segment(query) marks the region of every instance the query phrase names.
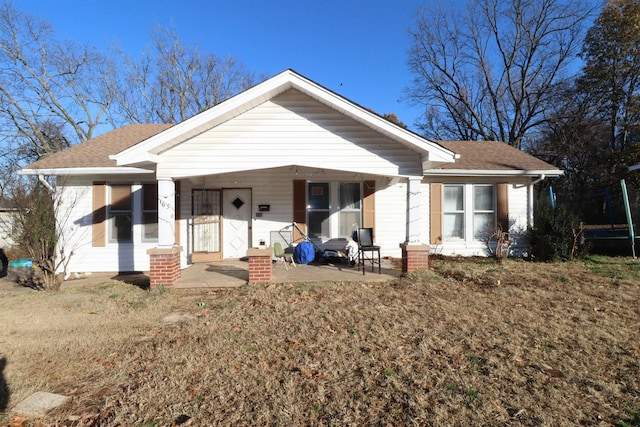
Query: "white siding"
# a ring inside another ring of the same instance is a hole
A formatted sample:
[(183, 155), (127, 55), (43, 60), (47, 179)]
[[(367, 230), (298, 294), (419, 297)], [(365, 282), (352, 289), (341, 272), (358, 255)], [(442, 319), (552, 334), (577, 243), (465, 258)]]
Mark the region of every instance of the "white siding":
[[(191, 215), (190, 197), (192, 189), (252, 188), (252, 219), (251, 246), (257, 247), (261, 239), (269, 245), (272, 231), (291, 230), (293, 211), (293, 179), (304, 179), (309, 181), (338, 182), (361, 182), (372, 177), (336, 172), (320, 172), (316, 169), (300, 168), (280, 168), (266, 170), (207, 177), (201, 180), (183, 180), (181, 186), (182, 191), (181, 204), (181, 243), (186, 250), (187, 255), (191, 255), (190, 236), (190, 229), (187, 233), (187, 224)], [(375, 206), (376, 216), (375, 223), (376, 243), (381, 245), (381, 256), (400, 256), (399, 244), (406, 239), (406, 184), (402, 182), (394, 185), (389, 185), (390, 178), (379, 178), (376, 183)], [(346, 242), (335, 240), (321, 242), (328, 248), (343, 249)], [(259, 212), (257, 207), (262, 204), (270, 205), (270, 212)]]
[(290, 90), (246, 112), (159, 155), (158, 175), (176, 177), (201, 176), (239, 171), (272, 168), (291, 165), (364, 173), (375, 170), (378, 175), (422, 175), (420, 154), (375, 132), (371, 129), (294, 90)]
[[(527, 180), (521, 179), (508, 185), (510, 237), (513, 243), (512, 250), (513, 254), (520, 254), (525, 251), (527, 246), (526, 237), (528, 204), (527, 199)], [(465, 240), (453, 241), (447, 241), (437, 245), (432, 245), (432, 253), (456, 256), (484, 256), (488, 255), (486, 243), (482, 241), (475, 241), (469, 237)], [(432, 178), (425, 181), (440, 182), (444, 184), (468, 184), (467, 190), (465, 194), (467, 207), (471, 202), (470, 189), (472, 184), (495, 184), (499, 182), (504, 182), (504, 178), (462, 178), (448, 178), (435, 180)], [(470, 224), (466, 223), (466, 235), (470, 235)], [(425, 237), (425, 242), (429, 242), (428, 233)], [(426, 230), (428, 231), (429, 224), (427, 219)], [(428, 213), (429, 206), (427, 202), (426, 208)]]
[(407, 234), (407, 184), (405, 180), (397, 183), (392, 182), (388, 184), (377, 187), (375, 196), (376, 204), (376, 218), (375, 226), (376, 242), (381, 248), (381, 256), (400, 257), (401, 253), (400, 244), (405, 242)]
[[(179, 203), (181, 244), (184, 250), (181, 255), (181, 265), (186, 268), (191, 252), (191, 232), (188, 225), (191, 214), (191, 193), (194, 188), (199, 189), (252, 188), (252, 217), (251, 246), (257, 247), (261, 239), (270, 244), (270, 232), (290, 228), (293, 214), (292, 185), (294, 179), (329, 182), (360, 182), (376, 178), (375, 209), (375, 231), (376, 243), (381, 246), (381, 256), (399, 257), (402, 253), (399, 246), (406, 239), (407, 181), (369, 175), (326, 171), (313, 168), (287, 167), (182, 180)], [(133, 271), (149, 271), (149, 257), (146, 250), (157, 245), (151, 242), (141, 242), (142, 231), (139, 224), (134, 225), (134, 244), (119, 244), (108, 243), (103, 247), (92, 247), (92, 179), (68, 178), (58, 184), (58, 192), (68, 212), (59, 212), (59, 228), (65, 232), (63, 242), (66, 253), (73, 252), (67, 271), (71, 273)], [(527, 249), (524, 239), (528, 206), (526, 182), (509, 185), (509, 214), (512, 237), (515, 242), (514, 250), (519, 253)], [(444, 242), (446, 244), (432, 247), (434, 252), (450, 255), (486, 255), (485, 247), (483, 242)], [(420, 203), (424, 213), (421, 217), (421, 238), (423, 243), (429, 243), (429, 184), (425, 181), (421, 187)], [(259, 212), (258, 207), (261, 203), (270, 205), (269, 212)], [(137, 177), (119, 182), (133, 183), (140, 181)], [(342, 242), (334, 241), (326, 244), (342, 245)], [(459, 183), (464, 180), (452, 180)]]
[[(149, 256), (145, 251), (158, 245), (152, 242), (142, 242), (142, 228), (137, 220), (133, 227), (134, 243), (120, 244), (107, 242), (104, 247), (92, 247), (92, 222), (93, 214), (92, 191), (92, 178), (65, 177), (59, 180), (57, 187), (57, 194), (62, 200), (59, 210), (57, 224), (62, 237), (58, 249), (64, 248), (65, 253), (72, 253), (67, 269), (68, 273), (135, 271), (149, 271)], [(132, 183), (139, 182), (140, 177), (130, 180), (120, 179), (120, 183)], [(104, 180), (102, 177), (94, 180)]]
[(528, 250), (528, 243), (526, 237), (528, 210), (528, 184), (524, 183), (517, 184), (511, 184), (508, 189), (509, 205), (509, 211), (510, 237), (513, 243), (512, 250), (513, 253), (519, 255)]
[(16, 216), (15, 212), (10, 209), (0, 211), (0, 248), (4, 249), (8, 249), (12, 247), (15, 243), (13, 237), (14, 227), (16, 223)]

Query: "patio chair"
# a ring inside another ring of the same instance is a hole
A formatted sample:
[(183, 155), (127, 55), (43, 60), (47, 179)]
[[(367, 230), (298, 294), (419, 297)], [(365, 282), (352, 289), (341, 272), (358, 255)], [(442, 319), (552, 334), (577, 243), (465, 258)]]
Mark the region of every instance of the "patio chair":
[(374, 245), (373, 242), (373, 228), (358, 228), (357, 236), (358, 244), (358, 271), (362, 265), (363, 276), (365, 273), (365, 268), (367, 263), (371, 263), (372, 272), (374, 271), (374, 267), (377, 263), (379, 275), (381, 272), (381, 267), (380, 246)]
[(274, 248), (274, 256), (279, 264), (281, 261), (284, 265), (286, 270), (288, 270), (287, 263), (291, 263), (295, 268), (296, 266), (294, 259), (294, 253), (288, 253), (284, 251), (280, 242), (275, 242), (273, 246)]

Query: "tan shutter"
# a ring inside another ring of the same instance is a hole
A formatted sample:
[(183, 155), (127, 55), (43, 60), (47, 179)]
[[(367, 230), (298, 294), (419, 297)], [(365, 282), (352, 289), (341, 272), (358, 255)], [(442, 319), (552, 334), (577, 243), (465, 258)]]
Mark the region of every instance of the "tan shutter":
[(106, 244), (106, 182), (93, 182), (92, 201), (92, 247), (104, 247)]
[(508, 183), (498, 183), (496, 186), (496, 197), (497, 223), (503, 232), (509, 232), (509, 218), (508, 195)]
[(175, 243), (179, 245), (181, 241), (180, 226), (181, 210), (180, 199), (181, 193), (180, 195), (181, 182), (176, 180), (175, 185), (175, 200), (174, 204), (175, 212)]
[(363, 220), (362, 227), (369, 228), (373, 228), (375, 233), (375, 180), (368, 180), (363, 182), (363, 199), (362, 214)]
[[(306, 190), (307, 184), (306, 180), (293, 180), (293, 221), (296, 222), (301, 231), (306, 234), (306, 208), (307, 204), (306, 195)], [(296, 242), (302, 240), (303, 236), (294, 227), (293, 241)]]
[(442, 242), (442, 183), (430, 183), (430, 244), (441, 244)]

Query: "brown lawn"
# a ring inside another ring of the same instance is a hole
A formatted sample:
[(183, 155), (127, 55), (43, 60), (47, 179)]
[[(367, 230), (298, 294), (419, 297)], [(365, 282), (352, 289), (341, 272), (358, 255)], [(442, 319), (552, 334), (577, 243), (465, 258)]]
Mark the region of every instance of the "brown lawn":
[[(9, 391), (8, 409), (37, 390), (72, 395), (72, 402), (51, 412), (45, 420), (27, 420), (9, 412), (0, 415), (0, 425), (118, 426), (295, 425), (640, 425), (640, 263), (626, 258), (593, 257), (586, 262), (539, 264), (508, 260), (500, 265), (492, 260), (452, 259), (432, 260), (432, 272), (387, 283), (367, 284), (332, 283), (259, 285), (224, 291), (147, 291), (119, 282), (90, 287), (66, 286), (58, 293), (17, 290), (7, 285), (0, 286), (0, 359), (6, 362), (1, 375)], [(192, 320), (172, 325), (162, 323), (163, 316), (174, 312), (194, 315)]]

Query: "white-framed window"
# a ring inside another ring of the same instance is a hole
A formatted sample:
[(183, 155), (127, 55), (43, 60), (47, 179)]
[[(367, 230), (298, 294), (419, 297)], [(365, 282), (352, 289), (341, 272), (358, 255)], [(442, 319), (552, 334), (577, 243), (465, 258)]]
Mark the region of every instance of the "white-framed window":
[(450, 240), (459, 239), (461, 240), (465, 238), (465, 199), (464, 197), (465, 189), (464, 185), (459, 185), (444, 185), (443, 190), (443, 240)]
[(126, 183), (112, 183), (108, 185), (107, 200), (108, 200), (107, 213), (108, 243), (131, 243), (135, 241), (150, 242), (158, 242), (158, 226), (157, 183), (134, 184)]
[(353, 230), (362, 223), (362, 182), (308, 182), (307, 187), (307, 224), (309, 237), (325, 239), (336, 238), (346, 238), (351, 237)]
[(496, 192), (494, 184), (443, 184), (443, 213), (442, 228), (444, 241), (484, 241), (496, 227)]
[(351, 236), (355, 228), (362, 225), (362, 187), (360, 182), (342, 182), (338, 183), (339, 189), (339, 237), (347, 237)]
[(475, 240), (486, 240), (496, 227), (496, 214), (495, 185), (473, 185), (473, 228), (474, 234), (473, 236)]
[(330, 224), (329, 220), (331, 212), (331, 203), (330, 184), (327, 182), (310, 182), (308, 185), (307, 205), (308, 227), (308, 235), (311, 237), (330, 237)]
[(108, 239), (110, 243), (131, 243), (133, 235), (132, 229), (133, 227), (133, 208), (131, 186), (130, 184), (112, 184), (109, 186), (108, 223)]
[(158, 238), (158, 200), (157, 183), (142, 184), (142, 242), (157, 242)]

